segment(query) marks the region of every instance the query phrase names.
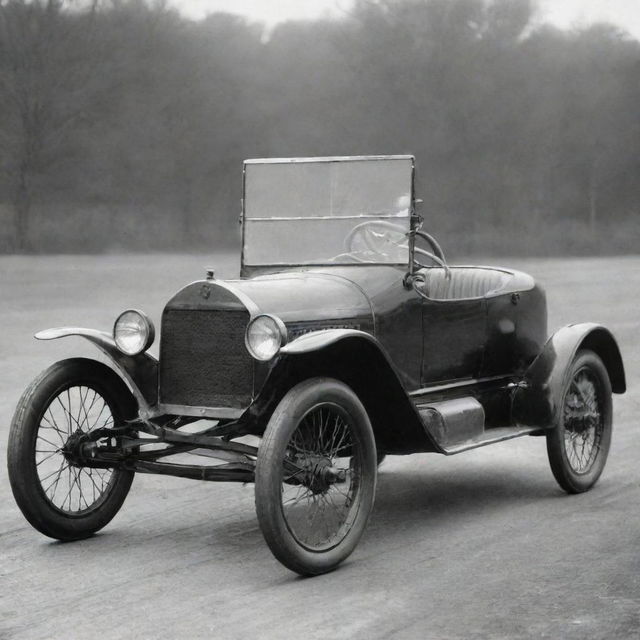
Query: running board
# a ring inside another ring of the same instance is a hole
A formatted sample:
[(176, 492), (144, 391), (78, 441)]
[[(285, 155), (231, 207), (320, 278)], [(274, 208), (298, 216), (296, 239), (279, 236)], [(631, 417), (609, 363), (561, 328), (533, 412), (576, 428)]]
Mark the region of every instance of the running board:
[(539, 427), (503, 427), (499, 428), (492, 428), (486, 431), (480, 436), (467, 441), (449, 445), (445, 444), (440, 445), (445, 455), (453, 455), (488, 445), (535, 433), (540, 431)]
[(525, 427), (515, 426), (486, 428), (484, 408), (476, 398), (468, 396), (448, 400), (421, 404), (416, 406), (424, 427), (445, 455), (451, 455), (510, 439), (535, 433), (540, 431), (539, 427)]

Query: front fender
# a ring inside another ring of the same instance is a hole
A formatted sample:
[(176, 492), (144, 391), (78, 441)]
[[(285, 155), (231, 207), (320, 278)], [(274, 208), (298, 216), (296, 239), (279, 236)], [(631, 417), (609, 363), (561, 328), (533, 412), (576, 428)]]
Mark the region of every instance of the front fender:
[(580, 323), (566, 326), (556, 332), (547, 342), (540, 353), (526, 371), (523, 382), (517, 389), (513, 397), (512, 414), (515, 423), (522, 426), (538, 426), (542, 428), (553, 428), (557, 424), (570, 365), (579, 349), (589, 349), (595, 352), (602, 360), (608, 372), (613, 392), (624, 393), (626, 389), (625, 372), (619, 348), (615, 339), (609, 330), (602, 326), (592, 323)]
[(342, 340), (348, 338), (356, 338), (367, 341), (376, 345), (378, 349), (383, 355), (391, 368), (392, 366), (382, 347), (376, 339), (371, 334), (355, 329), (327, 329), (307, 333), (287, 344), (280, 350), (280, 354), (293, 355), (308, 353), (321, 350)]
[(139, 406), (140, 411), (148, 413), (151, 407), (157, 404), (158, 394), (158, 361), (146, 352), (133, 356), (124, 355), (117, 347), (110, 333), (87, 328), (71, 327), (62, 327), (43, 330), (35, 334), (35, 338), (39, 340), (51, 340), (71, 336), (80, 336), (88, 340), (100, 349), (112, 362), (116, 371), (123, 378), (130, 388)]
[(306, 334), (289, 343), (282, 348), (258, 396), (243, 417), (250, 425), (251, 432), (261, 435), (266, 427), (266, 422), (285, 393), (300, 381), (313, 377), (330, 377), (340, 380), (353, 389), (363, 403), (371, 421), (378, 449), (382, 453), (403, 454), (428, 451), (443, 452), (426, 430), (412, 400), (408, 396), (394, 367), (382, 347), (372, 335), (353, 329), (331, 329)]

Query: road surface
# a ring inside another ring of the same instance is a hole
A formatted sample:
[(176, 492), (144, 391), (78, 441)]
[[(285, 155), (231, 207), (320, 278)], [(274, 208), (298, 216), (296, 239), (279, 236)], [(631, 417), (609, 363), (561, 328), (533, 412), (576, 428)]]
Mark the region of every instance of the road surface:
[[(388, 458), (381, 466), (376, 504), (368, 529), (354, 554), (335, 573), (304, 580), (287, 571), (271, 555), (260, 534), (254, 514), (253, 485), (220, 484), (138, 475), (123, 509), (103, 532), (84, 542), (54, 543), (30, 528), (13, 503), (4, 462), (0, 468), (0, 639), (72, 639), (275, 638), (418, 638), (422, 639), (539, 638), (561, 639), (640, 638), (640, 393), (637, 386), (640, 375), (640, 257), (562, 260), (506, 260), (502, 263), (529, 271), (547, 287), (551, 330), (572, 321), (599, 321), (611, 327), (619, 339), (627, 370), (628, 394), (614, 397), (614, 438), (608, 464), (598, 486), (585, 495), (566, 497), (550, 475), (543, 438), (526, 438), (447, 458), (431, 454)], [(78, 338), (39, 344), (30, 337), (37, 329), (68, 324), (109, 328), (119, 311), (130, 306), (148, 310), (158, 327), (162, 305), (176, 289), (204, 274), (204, 267), (213, 263), (221, 277), (235, 275), (234, 259), (213, 260), (206, 256), (0, 257), (0, 354), (0, 453), (5, 459), (8, 428), (16, 401), (29, 380), (54, 360), (74, 355), (96, 356), (97, 352)]]

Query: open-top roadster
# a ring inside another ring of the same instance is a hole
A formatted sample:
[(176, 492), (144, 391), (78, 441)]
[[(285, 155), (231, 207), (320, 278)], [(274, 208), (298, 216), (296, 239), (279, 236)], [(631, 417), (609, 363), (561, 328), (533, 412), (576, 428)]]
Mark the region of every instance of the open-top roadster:
[[(510, 269), (475, 266), (449, 266), (437, 241), (423, 230), (414, 192), (414, 157), (408, 156), (249, 160), (244, 165), (243, 236), (240, 280), (217, 280), (213, 270), (172, 296), (163, 311), (159, 361), (148, 353), (155, 331), (145, 313), (131, 309), (118, 316), (112, 333), (82, 328), (51, 328), (35, 335), (42, 341), (80, 334), (109, 356), (111, 367), (94, 360), (75, 358), (55, 363), (31, 384), (17, 405), (8, 448), (9, 477), (16, 501), (30, 523), (42, 533), (63, 540), (85, 538), (107, 524), (121, 507), (136, 472), (165, 474), (204, 480), (254, 482), (257, 517), (266, 541), (277, 558), (296, 573), (316, 574), (332, 570), (353, 551), (364, 529), (374, 501), (377, 466), (384, 455), (432, 452), (449, 455), (523, 435), (545, 435), (552, 472), (563, 489), (572, 494), (590, 489), (603, 471), (611, 439), (613, 393), (625, 392), (625, 377), (619, 348), (609, 330), (596, 324), (570, 324), (548, 338), (545, 295), (529, 275)], [(200, 454), (201, 465), (171, 461), (170, 455)]]

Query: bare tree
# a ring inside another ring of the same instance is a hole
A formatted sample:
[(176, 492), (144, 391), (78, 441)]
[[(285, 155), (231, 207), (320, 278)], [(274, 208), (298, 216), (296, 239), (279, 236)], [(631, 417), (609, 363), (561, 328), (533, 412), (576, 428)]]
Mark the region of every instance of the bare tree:
[(1, 162), (0, 167), (9, 183), (15, 218), (14, 249), (20, 251), (29, 250), (29, 229), (31, 213), (38, 175), (51, 163), (55, 163), (63, 151), (67, 132), (85, 116), (92, 97), (87, 89), (99, 59), (94, 42), (94, 18), (97, 7), (97, 0), (73, 15), (65, 15), (64, 0), (11, 0), (7, 2), (0, 0), (0, 106), (3, 116), (0, 120)]

